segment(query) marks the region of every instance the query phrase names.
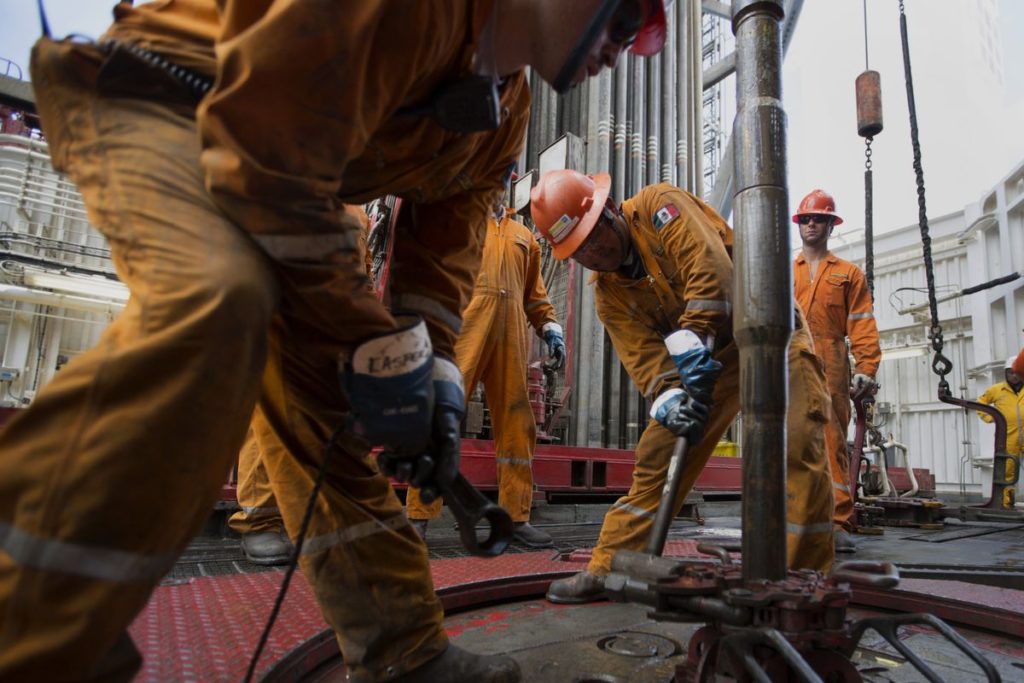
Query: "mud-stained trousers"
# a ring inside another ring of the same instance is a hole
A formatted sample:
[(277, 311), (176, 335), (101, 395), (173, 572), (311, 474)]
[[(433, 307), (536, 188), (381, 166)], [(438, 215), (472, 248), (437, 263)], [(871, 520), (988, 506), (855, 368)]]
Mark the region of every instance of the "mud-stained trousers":
[[(805, 328), (795, 331), (789, 349), (789, 381), (787, 483), (787, 563), (790, 568), (806, 568), (827, 572), (833, 561), (831, 477), (824, 447), (823, 428), (829, 417), (828, 397), (824, 387), (824, 377)], [(629, 492), (612, 505), (604, 520), (600, 536), (587, 569), (598, 576), (610, 573), (613, 554), (619, 549), (642, 550), (646, 543), (655, 517), (676, 437), (654, 420), (650, 420), (637, 446), (633, 481)], [(682, 487), (675, 506), (678, 511), (712, 453), (715, 445), (732, 422), (739, 409), (739, 373), (738, 350), (733, 342), (715, 356), (725, 366), (712, 395), (714, 403), (702, 441), (689, 449), (684, 466)]]
[[(536, 441), (536, 426), (527, 391), (527, 372), (530, 330), (521, 304), (505, 290), (478, 287), (464, 317), (463, 329), (456, 343), (456, 361), (464, 377), (467, 394), (482, 380), (490, 412), (494, 437), (499, 491), (498, 504), (508, 511), (514, 522), (529, 522), (533, 491), (532, 459)], [(424, 504), (415, 489), (411, 489), (407, 497), (407, 513), (410, 519), (435, 519), (440, 515), (442, 504), (440, 499), (429, 505)]]
[[(130, 681), (140, 662), (125, 630), (210, 513), (260, 398), (265, 462), (289, 534), (294, 538), (327, 440), (343, 419), (335, 358), (345, 343), (394, 324), (378, 307), (361, 305), (367, 293), (354, 247), (336, 264), (272, 263), (245, 233), (225, 219), (206, 193), (192, 106), (167, 105), (97, 93), (112, 90), (118, 74), (95, 71), (101, 58), (92, 50), (42, 41), (33, 54), (32, 78), (55, 166), (70, 175), (82, 192), (91, 222), (107, 236), (118, 274), (132, 292), (128, 304), (94, 348), (72, 360), (0, 436), (0, 681)], [(335, 632), (353, 681), (390, 680), (436, 656), (448, 645), (424, 547), (406, 521), (401, 504), (362, 446), (342, 435), (331, 459), (300, 564)]]
[(228, 521), (230, 528), (241, 534), (246, 534), (280, 530), (282, 525), (281, 513), (274, 496), (266, 468), (262, 461), (260, 449), (254, 430), (250, 428), (238, 456), (237, 471), (237, 489), (236, 496), (240, 509), (233, 514)]

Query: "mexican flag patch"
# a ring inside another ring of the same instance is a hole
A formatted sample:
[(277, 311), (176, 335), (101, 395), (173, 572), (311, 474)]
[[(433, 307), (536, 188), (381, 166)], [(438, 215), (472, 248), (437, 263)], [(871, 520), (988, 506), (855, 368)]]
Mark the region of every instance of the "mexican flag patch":
[(659, 230), (674, 219), (680, 216), (680, 213), (677, 207), (672, 204), (667, 204), (658, 210), (653, 217), (653, 224), (656, 230)]

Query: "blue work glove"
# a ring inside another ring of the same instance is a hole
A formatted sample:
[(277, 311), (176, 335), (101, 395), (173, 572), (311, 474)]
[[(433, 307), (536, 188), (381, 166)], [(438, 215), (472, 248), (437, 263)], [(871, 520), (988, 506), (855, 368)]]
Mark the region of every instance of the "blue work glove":
[(682, 382), (687, 391), (695, 399), (708, 407), (711, 403), (713, 390), (723, 366), (711, 356), (711, 352), (697, 335), (689, 329), (682, 329), (665, 338), (665, 344), (677, 369)]
[(549, 322), (544, 325), (542, 335), (548, 347), (548, 351), (551, 361), (548, 365), (552, 370), (558, 370), (564, 367), (566, 358), (566, 347), (561, 326), (556, 323)]
[(342, 390), (351, 405), (354, 432), (373, 446), (382, 446), (402, 457), (413, 458), (424, 452), (431, 435), (435, 399), (432, 378), (434, 359), (431, 342), (424, 322), (417, 315), (398, 319), (398, 329), (368, 338), (355, 347), (351, 355), (339, 365)]
[(707, 405), (695, 399), (686, 390), (679, 388), (673, 388), (665, 391), (658, 397), (652, 406), (650, 415), (663, 426), (678, 437), (686, 437), (691, 445), (699, 443), (702, 438), (709, 414)]

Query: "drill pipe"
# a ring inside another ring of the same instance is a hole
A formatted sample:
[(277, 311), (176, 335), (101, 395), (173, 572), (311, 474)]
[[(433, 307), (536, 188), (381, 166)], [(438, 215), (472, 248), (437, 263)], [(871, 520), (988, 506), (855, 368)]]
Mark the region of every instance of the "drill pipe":
[(794, 304), (789, 257), (789, 216), (786, 184), (785, 115), (781, 101), (782, 48), (780, 22), (784, 15), (782, 0), (732, 0), (732, 27), (736, 40), (737, 70), (737, 112), (734, 123), (735, 169), (734, 331), (740, 356), (742, 431), (744, 451), (743, 486), (743, 580), (782, 580), (786, 574), (786, 466), (787, 348), (793, 327)]

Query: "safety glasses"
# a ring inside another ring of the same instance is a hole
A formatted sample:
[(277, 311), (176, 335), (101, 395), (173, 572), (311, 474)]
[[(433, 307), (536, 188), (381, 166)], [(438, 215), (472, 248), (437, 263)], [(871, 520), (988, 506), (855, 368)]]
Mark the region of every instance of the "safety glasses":
[(812, 215), (801, 215), (798, 220), (799, 224), (806, 225), (812, 222), (816, 222), (826, 224), (830, 223), (833, 217), (826, 215), (814, 214)]
[(612, 16), (608, 26), (608, 33), (610, 41), (626, 49), (634, 42), (639, 31), (643, 25), (646, 13), (643, 4), (649, 0), (623, 0)]

